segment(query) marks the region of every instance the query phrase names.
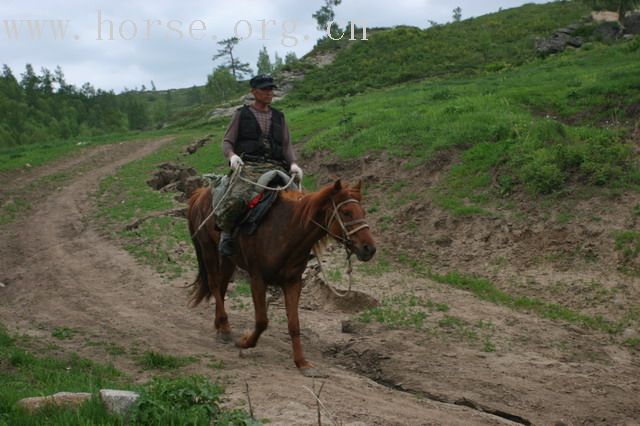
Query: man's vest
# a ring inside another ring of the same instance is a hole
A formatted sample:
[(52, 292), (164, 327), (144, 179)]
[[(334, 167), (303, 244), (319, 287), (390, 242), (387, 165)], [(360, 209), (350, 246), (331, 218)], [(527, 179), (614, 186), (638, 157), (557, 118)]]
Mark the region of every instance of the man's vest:
[(248, 105), (239, 109), (240, 113), (240, 118), (238, 136), (234, 146), (234, 152), (238, 155), (244, 158), (255, 159), (269, 159), (284, 162), (283, 147), (283, 142), (284, 138), (282, 125), (284, 116), (282, 112), (271, 107), (272, 115), (269, 135), (266, 135), (267, 145), (262, 141), (265, 137), (255, 116)]

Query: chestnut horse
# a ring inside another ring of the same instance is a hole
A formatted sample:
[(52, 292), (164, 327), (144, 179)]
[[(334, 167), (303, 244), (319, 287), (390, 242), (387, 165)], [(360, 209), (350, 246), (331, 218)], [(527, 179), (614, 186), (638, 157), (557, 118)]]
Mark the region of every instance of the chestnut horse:
[[(267, 285), (280, 286), (283, 291), (288, 322), (288, 329), (292, 342), (294, 363), (300, 369), (308, 369), (314, 366), (305, 359), (301, 346), (298, 305), (302, 287), (302, 274), (310, 258), (310, 250), (322, 239), (331, 236), (344, 244), (349, 252), (355, 253), (359, 260), (369, 261), (375, 253), (375, 244), (364, 218), (365, 213), (361, 205), (361, 182), (352, 187), (344, 186), (339, 179), (319, 191), (305, 194), (298, 192), (281, 192), (254, 235), (249, 236), (239, 233), (234, 238), (235, 254), (231, 257), (220, 256), (218, 252), (219, 233), (216, 229), (214, 219), (208, 221), (193, 238), (199, 268), (199, 272), (192, 289), (192, 306), (197, 306), (203, 299), (215, 298), (215, 328), (220, 340), (228, 343), (231, 339), (231, 330), (224, 304), (228, 284), (237, 266), (243, 269), (251, 276), (251, 289), (255, 312), (255, 329), (244, 334), (235, 345), (241, 348), (255, 347), (261, 334), (268, 326), (266, 295)], [(192, 236), (212, 211), (212, 194), (210, 188), (199, 188), (190, 198), (187, 216)]]

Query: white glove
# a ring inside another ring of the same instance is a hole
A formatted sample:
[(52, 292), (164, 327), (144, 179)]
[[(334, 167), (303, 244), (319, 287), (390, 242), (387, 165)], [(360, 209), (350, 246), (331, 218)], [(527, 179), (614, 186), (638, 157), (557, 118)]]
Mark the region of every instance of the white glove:
[(290, 168), (290, 174), (297, 177), (299, 182), (301, 182), (303, 178), (303, 172), (301, 168), (295, 163), (293, 163)]
[(234, 170), (237, 170), (239, 167), (244, 165), (244, 163), (240, 157), (238, 155), (234, 154), (233, 154), (230, 159), (230, 168)]

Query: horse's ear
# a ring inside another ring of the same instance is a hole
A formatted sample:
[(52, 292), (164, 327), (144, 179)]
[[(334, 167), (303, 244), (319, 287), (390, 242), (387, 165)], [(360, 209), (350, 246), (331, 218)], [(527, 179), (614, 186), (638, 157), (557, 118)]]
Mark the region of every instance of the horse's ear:
[(361, 197), (362, 184), (362, 180), (359, 180), (352, 188), (351, 186), (350, 192), (352, 193), (353, 197), (359, 201), (361, 201), (362, 195)]
[(342, 180), (338, 179), (334, 182), (333, 191), (335, 193), (336, 193), (342, 190), (342, 186), (341, 181)]

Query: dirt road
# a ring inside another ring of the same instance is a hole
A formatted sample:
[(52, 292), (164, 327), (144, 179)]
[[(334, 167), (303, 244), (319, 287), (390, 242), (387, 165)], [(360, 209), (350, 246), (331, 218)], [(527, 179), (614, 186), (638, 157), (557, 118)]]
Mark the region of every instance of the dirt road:
[[(637, 424), (640, 414), (640, 364), (634, 354), (610, 342), (607, 336), (483, 302), (468, 293), (399, 272), (388, 272), (374, 276), (358, 275), (357, 289), (378, 298), (410, 292), (431, 301), (448, 303), (448, 312), (430, 312), (426, 325), (437, 325), (455, 316), (463, 321), (438, 333), (412, 329), (394, 330), (378, 325), (357, 324), (347, 333), (341, 332), (341, 323), (353, 317), (330, 300), (316, 301), (311, 286), (306, 290), (307, 308), (301, 311), (303, 342), (308, 358), (328, 372), (324, 389), (321, 398), (335, 420), (344, 424), (402, 425), (445, 424)], [(115, 242), (101, 235), (93, 218), (93, 196), (101, 178), (114, 173), (119, 166), (149, 154), (171, 140), (167, 140), (111, 145), (90, 150), (75, 160), (64, 160), (39, 168), (33, 179), (64, 169), (74, 176), (50, 194), (40, 194), (32, 213), (0, 228), (0, 281), (7, 285), (0, 289), (0, 321), (13, 331), (36, 336), (98, 361), (110, 361), (142, 382), (151, 374), (135, 365), (135, 354), (147, 350), (176, 355), (197, 357), (200, 361), (184, 368), (184, 372), (204, 374), (225, 381), (231, 405), (245, 404), (245, 382), (249, 384), (253, 409), (259, 418), (269, 418), (273, 424), (317, 424), (315, 398), (305, 389), (313, 386), (312, 379), (301, 376), (293, 365), (282, 305), (270, 306), (270, 326), (255, 349), (241, 353), (232, 345), (224, 345), (214, 340), (212, 306), (188, 309), (184, 280), (168, 281), (135, 260)], [(230, 304), (230, 321), (236, 333), (252, 326), (250, 298)], [(50, 336), (56, 327), (66, 327), (79, 331), (72, 339), (59, 342)], [(126, 349), (125, 355), (113, 355), (88, 341), (114, 344)], [(483, 346), (464, 333), (466, 323), (482, 339), (489, 336), (492, 347)], [(22, 176), (7, 184), (9, 188), (26, 185), (31, 177)], [(222, 361), (224, 368), (212, 368), (207, 361)], [(490, 327), (474, 326), (490, 320)]]

